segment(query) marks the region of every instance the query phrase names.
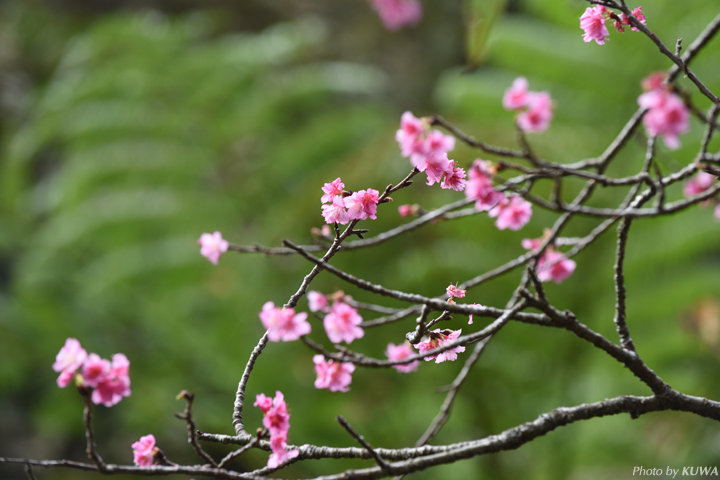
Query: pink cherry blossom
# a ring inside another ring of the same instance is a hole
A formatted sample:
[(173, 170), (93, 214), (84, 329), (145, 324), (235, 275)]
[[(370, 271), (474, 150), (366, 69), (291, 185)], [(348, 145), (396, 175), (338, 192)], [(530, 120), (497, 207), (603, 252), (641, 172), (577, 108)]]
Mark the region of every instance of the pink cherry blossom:
[(315, 291), (309, 291), (307, 295), (308, 298), (309, 308), (311, 312), (324, 311), (328, 311), (328, 301), (326, 296), (319, 292)]
[(415, 25), (421, 21), (423, 13), (421, 3), (417, 0), (370, 0), (373, 7), (379, 15), (384, 27), (388, 30), (395, 31), (407, 26)]
[(513, 82), (511, 86), (506, 90), (502, 101), (503, 107), (507, 110), (517, 110), (527, 106), (529, 100), (528, 91), (528, 80), (524, 77), (518, 77)]
[(647, 131), (648, 135), (653, 136), (663, 135), (663, 141), (668, 148), (674, 150), (680, 147), (679, 135), (686, 132), (689, 128), (689, 110), (680, 97), (671, 92), (661, 89), (657, 89), (641, 94), (638, 100), (638, 104), (643, 107), (648, 109), (643, 118), (643, 123)]
[(82, 369), (83, 385), (89, 387), (96, 387), (101, 380), (110, 373), (111, 367), (110, 361), (103, 359), (95, 353), (91, 353), (87, 358), (83, 364)]
[(368, 189), (366, 190), (361, 190), (344, 199), (345, 207), (348, 209), (347, 216), (350, 220), (364, 220), (368, 218), (372, 219), (376, 219), (376, 213), (379, 200), (379, 191), (372, 189)]
[(58, 387), (65, 388), (72, 380), (76, 371), (80, 368), (87, 357), (87, 352), (82, 347), (79, 341), (74, 338), (67, 338), (65, 344), (60, 350), (52, 367), (54, 371), (61, 372), (57, 380)]
[[(290, 415), (288, 412), (286, 404), (282, 392), (276, 390), (276, 395), (272, 402), (272, 407), (265, 411), (264, 412), (263, 424), (268, 430), (272, 436), (281, 435), (286, 435), (290, 427), (289, 419)], [(264, 403), (262, 408), (268, 404)]]
[(644, 91), (662, 90), (663, 84), (667, 76), (666, 72), (662, 71), (660, 72), (654, 72), (642, 79), (641, 84)]
[(450, 160), (449, 164), (448, 169), (451, 173), (446, 172), (445, 177), (441, 186), (444, 189), (452, 189), (458, 191), (464, 191), (467, 181), (465, 180), (466, 174), (464, 169), (455, 167), (456, 164), (454, 160)]
[(711, 187), (717, 177), (703, 171), (699, 171), (698, 173), (684, 184), (683, 191), (685, 197), (697, 195), (702, 193)]
[(606, 8), (597, 4), (595, 7), (586, 9), (584, 14), (580, 18), (580, 27), (584, 32), (583, 39), (585, 43), (595, 40), (598, 45), (603, 45), (609, 36), (609, 32), (605, 24), (606, 18), (605, 19)]
[(528, 250), (533, 251), (537, 251), (543, 243), (544, 240), (541, 236), (541, 238), (533, 239), (523, 239), (521, 242), (522, 247)]
[(401, 217), (405, 217), (409, 216), (413, 214), (414, 208), (412, 205), (400, 205), (398, 208), (398, 212)]
[(213, 234), (207, 233), (203, 233), (197, 242), (201, 247), (200, 253), (216, 266), (222, 254), (228, 250), (229, 244), (226, 240), (223, 239), (221, 233), (216, 230)]
[(577, 263), (572, 260), (568, 259), (564, 255), (553, 248), (548, 247), (537, 262), (536, 269), (539, 281), (545, 282), (551, 280), (559, 284), (571, 275), (574, 271)]
[[(642, 11), (642, 7), (638, 7), (632, 11), (633, 16), (641, 23), (644, 25), (647, 25), (646, 19)], [(630, 21), (628, 17), (623, 13), (621, 15), (622, 23), (625, 25), (630, 25)], [(632, 25), (631, 30), (634, 31), (639, 31), (639, 29)]]
[(96, 388), (92, 391), (91, 400), (96, 404), (102, 404), (109, 408), (119, 402), (124, 398), (131, 395), (129, 371), (130, 363), (126, 356), (123, 353), (113, 354), (110, 372), (99, 381)]
[(422, 119), (416, 118), (410, 111), (405, 111), (401, 117), (401, 127), (396, 133), (396, 139), (401, 148), (402, 157), (409, 157), (414, 153), (420, 152), (423, 147), (423, 136), (425, 129)]
[(530, 133), (540, 133), (547, 130), (553, 117), (553, 105), (549, 92), (529, 92), (528, 97), (527, 110), (523, 111), (518, 114), (517, 121), (518, 127), (524, 131)]
[(437, 182), (441, 182), (444, 175), (448, 174), (453, 175), (453, 169), (451, 166), (451, 162), (448, 158), (446, 153), (441, 153), (425, 158), (425, 162), (422, 166), (422, 168), (418, 167), (419, 171), (424, 171), (427, 175), (427, 185), (430, 186)]
[(143, 467), (153, 466), (154, 460), (154, 456), (156, 452), (156, 440), (154, 435), (150, 434), (140, 438), (140, 439), (131, 445), (133, 452), (133, 460), (134, 464)]
[(274, 303), (269, 301), (264, 304), (259, 316), (263, 325), (267, 329), (268, 335), (268, 339), (273, 342), (277, 342), (281, 341), (285, 342), (297, 340), (302, 336), (311, 333), (311, 327), (307, 320), (307, 313), (303, 312), (296, 314), (292, 308), (279, 308), (275, 307)]
[(349, 344), (355, 339), (364, 337), (364, 331), (359, 325), (362, 321), (362, 317), (358, 314), (356, 309), (342, 302), (335, 301), (332, 306), (331, 312), (324, 317), (323, 322), (326, 332), (330, 340), (334, 343), (340, 343), (342, 340)]
[[(390, 361), (398, 361), (403, 360), (414, 355), (414, 351), (410, 343), (407, 341), (399, 345), (395, 345), (392, 343), (388, 344), (385, 354)], [(404, 373), (409, 373), (414, 371), (418, 368), (419, 362), (418, 360), (406, 364), (396, 365), (392, 366), (399, 372)]]
[(532, 215), (532, 205), (520, 197), (514, 196), (505, 200), (489, 211), (488, 215), (493, 218), (497, 217), (495, 224), (498, 229), (502, 230), (509, 228), (512, 230), (518, 230), (528, 223)]
[(272, 398), (268, 397), (261, 393), (261, 394), (256, 395), (256, 400), (253, 405), (258, 407), (265, 414), (272, 408), (273, 402)]
[(283, 464), (289, 460), (295, 458), (299, 455), (299, 450), (295, 449), (288, 451), (286, 450), (287, 446), (287, 433), (282, 433), (284, 434), (271, 435), (270, 442), (270, 447), (273, 453), (270, 456), (268, 460), (267, 467), (272, 468), (276, 468)]
[(349, 220), (343, 199), (339, 196), (335, 196), (330, 204), (322, 206), (322, 214), (328, 224), (338, 223), (339, 224), (347, 224)]
[(466, 291), (458, 288), (454, 285), (451, 285), (447, 287), (446, 291), (449, 298), (461, 298), (465, 297)]
[[(420, 342), (415, 346), (421, 354), (425, 353), (440, 347), (447, 343), (457, 339), (463, 330), (455, 330), (457, 331), (436, 329), (428, 334), (428, 338)], [(435, 363), (441, 363), (445, 361), (453, 361), (457, 359), (457, 353), (461, 353), (465, 351), (465, 346), (458, 346), (435, 355), (426, 356), (424, 361), (429, 361), (435, 358)]]
[(344, 185), (342, 182), (340, 176), (337, 179), (329, 183), (325, 183), (322, 189), (325, 194), (321, 198), (321, 203), (326, 203), (331, 202), (336, 195), (341, 196), (343, 191)]
[(478, 211), (488, 211), (506, 198), (501, 193), (496, 191), (489, 176), (488, 164), (478, 158), (472, 165), (469, 171), (469, 179), (466, 185), (465, 194), (466, 198), (476, 200), (475, 206)]
[(333, 360), (326, 360), (323, 355), (318, 354), (313, 357), (313, 361), (317, 377), (314, 384), (316, 388), (320, 389), (327, 388), (333, 392), (338, 391), (343, 392), (347, 392), (352, 381), (352, 373), (355, 369), (355, 365), (348, 362), (336, 362)]

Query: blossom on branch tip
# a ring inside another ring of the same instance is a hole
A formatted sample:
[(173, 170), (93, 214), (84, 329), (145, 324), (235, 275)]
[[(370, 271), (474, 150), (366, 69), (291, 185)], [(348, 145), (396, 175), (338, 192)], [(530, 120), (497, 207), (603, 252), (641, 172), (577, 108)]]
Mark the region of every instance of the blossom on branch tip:
[(466, 291), (458, 288), (454, 285), (449, 285), (446, 290), (447, 294), (450, 299), (455, 298), (461, 298), (465, 297)]
[(65, 388), (71, 382), (76, 372), (83, 364), (87, 356), (87, 352), (82, 347), (79, 341), (74, 338), (68, 338), (56, 357), (56, 360), (52, 366), (53, 370), (61, 373), (56, 382), (60, 388)]
[(311, 312), (324, 311), (328, 311), (328, 301), (326, 296), (319, 292), (315, 291), (309, 291), (307, 295), (308, 298), (309, 308)]
[(330, 204), (322, 206), (322, 214), (328, 224), (338, 223), (339, 224), (347, 224), (350, 220), (348, 216), (343, 198), (339, 196), (335, 196)]
[(412, 215), (414, 211), (415, 210), (413, 205), (409, 205), (407, 204), (405, 205), (400, 205), (398, 208), (398, 212), (401, 217), (406, 217)]
[[(428, 333), (428, 338), (420, 342), (415, 346), (421, 354), (431, 351), (444, 345), (447, 343), (457, 339), (463, 330), (455, 330), (457, 331), (437, 329)], [(441, 363), (445, 361), (453, 361), (457, 359), (457, 353), (461, 353), (465, 351), (465, 346), (457, 346), (435, 355), (426, 356), (423, 360), (428, 361), (435, 359), (435, 363)]]
[(333, 303), (330, 313), (324, 316), (323, 322), (326, 332), (330, 340), (334, 343), (339, 343), (343, 341), (349, 344), (355, 339), (364, 337), (364, 330), (358, 325), (363, 321), (362, 317), (358, 314), (356, 309), (342, 302), (337, 301)]
[(140, 439), (131, 445), (133, 452), (133, 460), (134, 464), (143, 467), (153, 466), (154, 460), (154, 456), (157, 451), (155, 435), (150, 434), (140, 438)]
[(268, 397), (261, 393), (261, 394), (256, 395), (256, 400), (253, 405), (259, 408), (265, 414), (272, 408), (273, 402), (272, 398)]
[(395, 31), (407, 26), (416, 25), (422, 18), (423, 13), (421, 3), (417, 0), (370, 0), (373, 7), (377, 12), (386, 30)]
[(528, 80), (524, 77), (518, 77), (513, 82), (511, 86), (505, 91), (502, 102), (503, 106), (506, 110), (517, 110), (526, 106), (529, 100), (528, 89)]
[(538, 279), (542, 282), (553, 281), (559, 284), (571, 275), (574, 271), (576, 267), (576, 262), (567, 258), (561, 253), (551, 247), (548, 247), (536, 264), (536, 268)]
[(379, 201), (379, 191), (370, 188), (366, 190), (361, 190), (352, 194), (351, 196), (344, 198), (344, 204), (347, 209), (347, 217), (351, 220), (364, 220), (368, 218), (372, 219), (376, 219), (377, 206)]
[(102, 404), (108, 407), (115, 405), (123, 398), (131, 395), (129, 372), (130, 362), (123, 353), (113, 354), (110, 372), (106, 375), (97, 383), (97, 387), (92, 391), (91, 400), (96, 404)]
[(223, 239), (221, 233), (216, 230), (213, 234), (207, 233), (203, 233), (197, 242), (201, 247), (200, 253), (216, 266), (222, 254), (226, 252), (229, 247), (229, 243)]
[(547, 130), (553, 117), (553, 105), (549, 92), (529, 92), (528, 95), (527, 109), (519, 113), (517, 119), (517, 124), (520, 129), (528, 133), (540, 133)]
[(302, 336), (311, 333), (311, 327), (307, 320), (307, 312), (295, 313), (293, 308), (279, 308), (275, 307), (274, 303), (269, 301), (264, 304), (259, 316), (263, 325), (266, 329), (268, 333), (268, 339), (273, 342), (285, 341), (284, 342), (297, 340)]
[(347, 392), (352, 381), (352, 373), (355, 369), (355, 364), (347, 362), (337, 362), (333, 360), (326, 360), (323, 355), (318, 354), (313, 357), (313, 361), (317, 377), (313, 385), (319, 389), (327, 388), (332, 392), (340, 391), (341, 392)]
[(607, 10), (604, 6), (598, 5), (594, 7), (588, 7), (580, 18), (580, 28), (584, 31), (583, 38), (585, 43), (595, 40), (598, 45), (603, 45), (609, 36), (609, 32), (605, 24), (606, 19), (605, 14)]
[(528, 223), (532, 215), (532, 204), (520, 197), (514, 196), (505, 199), (489, 211), (488, 215), (493, 218), (497, 217), (495, 224), (498, 229), (503, 230), (507, 228), (514, 230), (518, 230)]
[(336, 195), (342, 196), (344, 185), (342, 182), (340, 176), (337, 179), (329, 183), (325, 183), (322, 189), (325, 194), (321, 198), (321, 203), (326, 203), (331, 202)]
[[(415, 353), (410, 343), (406, 341), (399, 345), (395, 345), (392, 343), (388, 343), (385, 353), (389, 360), (394, 361), (398, 361), (403, 360), (411, 356)], [(420, 361), (416, 360), (406, 364), (394, 365), (391, 367), (402, 373), (409, 373), (415, 371), (418, 367)]]
[[(643, 123), (649, 136), (663, 135), (663, 141), (670, 150), (677, 150), (680, 146), (679, 135), (689, 131), (689, 111), (683, 100), (660, 84), (657, 88), (646, 92), (639, 96), (637, 102), (642, 107), (648, 109), (643, 118)], [(644, 84), (649, 85), (651, 81), (644, 81)]]
[(82, 369), (83, 386), (92, 387), (96, 387), (101, 379), (102, 379), (110, 373), (111, 367), (110, 361), (103, 359), (98, 355), (94, 353), (91, 353), (84, 362)]

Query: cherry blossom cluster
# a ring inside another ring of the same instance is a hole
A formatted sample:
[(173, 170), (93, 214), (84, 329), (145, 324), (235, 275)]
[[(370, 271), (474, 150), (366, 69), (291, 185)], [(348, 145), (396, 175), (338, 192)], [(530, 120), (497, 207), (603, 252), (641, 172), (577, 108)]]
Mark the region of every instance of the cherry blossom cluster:
[(348, 223), (352, 220), (376, 219), (377, 206), (379, 201), (379, 191), (370, 188), (353, 193), (343, 191), (344, 185), (339, 177), (337, 179), (329, 183), (324, 184), (322, 188), (324, 194), (321, 198), (322, 203), (330, 203), (322, 206), (322, 214), (328, 224), (338, 223), (343, 225)]
[[(716, 177), (703, 171), (699, 171), (696, 175), (687, 181), (684, 185), (683, 192), (686, 197), (689, 197), (703, 193), (715, 184)], [(714, 216), (716, 219), (720, 220), (720, 204), (716, 197), (715, 201)], [(707, 206), (712, 200), (708, 200), (700, 205), (702, 206)]]
[(505, 92), (502, 102), (503, 106), (506, 110), (519, 112), (516, 120), (519, 128), (525, 132), (532, 133), (540, 133), (547, 130), (553, 117), (553, 105), (551, 97), (548, 92), (536, 92), (528, 90), (528, 82), (526, 78), (522, 77), (518, 77), (513, 82), (511, 86)]
[(427, 173), (427, 185), (431, 186), (436, 183), (440, 183), (442, 189), (452, 189), (461, 192), (465, 187), (465, 172), (462, 168), (458, 168), (454, 160), (448, 159), (447, 153), (454, 149), (455, 145), (454, 137), (442, 134), (439, 130), (430, 130), (428, 120), (424, 118), (418, 118), (408, 111), (401, 116), (401, 127), (396, 133), (396, 139), (400, 146), (402, 155), (409, 158), (412, 165), (420, 171)]
[(299, 450), (295, 449), (287, 451), (287, 439), (290, 426), (289, 419), (290, 415), (287, 408), (283, 394), (277, 390), (274, 400), (262, 394), (258, 394), (253, 405), (259, 407), (264, 415), (263, 424), (270, 434), (270, 447), (273, 453), (269, 457), (267, 465), (270, 468), (275, 468), (299, 455)]
[(360, 326), (363, 320), (356, 309), (343, 301), (344, 296), (343, 292), (338, 292), (330, 297), (334, 300), (331, 307), (329, 303), (328, 297), (317, 291), (308, 292), (309, 309), (313, 312), (321, 312), (325, 313), (323, 320), (324, 327), (329, 339), (334, 343), (339, 343), (343, 341), (349, 344), (355, 339), (363, 338), (365, 332)]
[(471, 166), (469, 170), (469, 178), (465, 192), (466, 198), (475, 200), (475, 206), (478, 211), (488, 211), (488, 215), (492, 218), (496, 218), (496, 227), (501, 230), (507, 229), (518, 230), (528, 223), (532, 215), (532, 204), (517, 196), (507, 197), (494, 188), (492, 178), (495, 172), (495, 168), (487, 162), (477, 159)]
[[(580, 28), (584, 31), (583, 38), (585, 43), (595, 40), (597, 44), (602, 45), (609, 39), (609, 32), (606, 25), (606, 21), (610, 20), (618, 32), (623, 33), (626, 26), (631, 26), (632, 31), (639, 31), (636, 27), (632, 26), (629, 17), (623, 12), (619, 15), (601, 5), (596, 5), (592, 8), (588, 7), (580, 18)], [(632, 10), (632, 14), (641, 24), (646, 25), (646, 20), (641, 7)]]
[(111, 361), (104, 359), (94, 353), (88, 354), (76, 338), (68, 338), (58, 354), (52, 367), (54, 371), (61, 372), (56, 382), (59, 387), (64, 388), (74, 381), (79, 388), (92, 390), (91, 399), (94, 404), (102, 404), (109, 408), (131, 394), (129, 372), (130, 363), (125, 355), (121, 353), (114, 354)]
[(302, 336), (311, 333), (311, 327), (307, 319), (307, 312), (302, 312), (295, 314), (294, 308), (279, 308), (269, 301), (264, 304), (259, 315), (262, 324), (267, 331), (269, 341), (276, 342), (282, 341), (285, 342), (297, 340)]
[[(557, 250), (553, 245), (548, 245), (536, 263), (535, 268), (538, 278), (542, 282), (553, 281), (559, 284), (571, 275), (574, 271), (576, 267), (576, 263)], [(522, 247), (536, 253), (551, 233), (548, 229), (542, 237), (535, 239), (522, 239)]]
[(203, 233), (197, 242), (201, 247), (200, 253), (216, 266), (222, 254), (226, 252), (229, 247), (229, 243), (223, 239), (221, 232), (216, 231), (213, 233)]
[(417, 25), (422, 18), (423, 13), (421, 3), (417, 0), (370, 0), (371, 5), (377, 12), (386, 30), (395, 31), (407, 26)]
[(678, 136), (689, 130), (689, 110), (680, 97), (673, 93), (671, 87), (664, 82), (665, 74), (661, 72), (651, 74), (642, 81), (642, 85), (645, 92), (638, 97), (638, 103), (641, 107), (649, 109), (643, 117), (643, 123), (649, 136), (663, 135), (663, 141), (669, 149), (674, 150), (681, 146)]
[[(463, 330), (436, 329), (428, 333), (428, 338), (415, 345), (421, 354), (441, 347), (447, 343), (457, 339)], [(458, 346), (435, 355), (429, 355), (424, 358), (425, 361), (435, 360), (435, 363), (441, 363), (445, 361), (453, 361), (457, 359), (457, 353), (461, 353), (465, 351), (465, 346)]]
[(155, 456), (160, 450), (156, 447), (156, 440), (154, 435), (150, 434), (140, 438), (139, 440), (131, 445), (133, 452), (133, 460), (134, 464), (143, 467), (151, 466), (154, 464)]

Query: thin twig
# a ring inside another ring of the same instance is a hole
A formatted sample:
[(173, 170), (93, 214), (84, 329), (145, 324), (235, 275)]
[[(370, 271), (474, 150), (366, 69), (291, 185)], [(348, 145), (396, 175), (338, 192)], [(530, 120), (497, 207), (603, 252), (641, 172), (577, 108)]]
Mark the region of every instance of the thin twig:
[(336, 418), (339, 424), (366, 449), (381, 469), (389, 473), (392, 471), (391, 466), (381, 458), (369, 443), (364, 438), (364, 437), (354, 430), (348, 422), (340, 414)]
[(194, 398), (194, 393), (184, 390), (178, 394), (177, 399), (185, 399), (186, 403), (185, 409), (183, 413), (175, 413), (176, 417), (183, 420), (187, 423), (188, 435), (188, 441), (199, 456), (205, 460), (211, 465), (217, 467), (218, 465), (214, 459), (206, 452), (202, 448), (197, 442), (196, 433), (197, 429), (192, 414), (192, 410)]

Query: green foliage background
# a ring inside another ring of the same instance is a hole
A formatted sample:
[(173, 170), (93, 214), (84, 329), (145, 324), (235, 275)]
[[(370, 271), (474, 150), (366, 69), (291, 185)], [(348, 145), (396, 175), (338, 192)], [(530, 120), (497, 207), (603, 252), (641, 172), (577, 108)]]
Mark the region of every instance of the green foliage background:
[[(530, 140), (544, 158), (565, 163), (600, 154), (635, 110), (641, 77), (670, 66), (648, 39), (635, 32), (615, 33), (604, 47), (582, 43), (577, 19), (586, 5), (578, 0), (513, 0), (495, 21), (476, 22), (480, 2), (429, 5), (421, 27), (396, 33), (385, 32), (364, 2), (315, 1), (281, 14), (273, 2), (179, 12), (161, 3), (154, 8), (86, 12), (34, 2), (2, 3), (0, 47), (4, 96), (0, 174), (0, 456), (84, 459), (80, 396), (56, 387), (50, 366), (67, 336), (80, 339), (84, 347), (105, 357), (121, 351), (131, 359), (133, 395), (111, 409), (98, 408), (95, 421), (101, 452), (108, 462), (130, 462), (130, 443), (152, 431), (171, 460), (194, 463), (182, 423), (171, 415), (183, 407), (174, 397), (182, 388), (196, 392), (196, 417), (200, 430), (230, 434), (233, 395), (247, 357), (263, 331), (256, 315), (264, 302), (285, 303), (310, 267), (298, 258), (227, 253), (216, 268), (200, 256), (195, 242), (201, 233), (220, 230), (232, 243), (278, 245), (283, 238), (309, 242), (311, 228), (323, 225), (318, 201), (322, 184), (341, 175), (349, 189), (381, 188), (410, 171), (393, 138), (402, 110), (424, 115), (438, 112), (477, 137), (494, 144), (515, 146), (512, 114), (501, 109), (501, 94), (516, 76), (526, 75), (533, 90), (549, 90), (557, 106), (552, 128)], [(698, 298), (718, 295), (718, 227), (709, 210), (694, 209), (667, 219), (636, 221), (631, 230), (627, 265), (629, 326), (641, 356), (669, 384), (687, 393), (720, 399), (717, 377), (720, 318), (710, 316), (700, 328), (684, 314)], [(618, 364), (565, 332), (512, 323), (493, 340), (456, 403), (452, 418), (434, 442), (449, 443), (494, 434), (556, 408), (623, 394), (648, 394), (646, 389)], [(462, 363), (424, 364), (416, 374), (358, 370), (347, 394), (315, 390), (310, 351), (298, 343), (269, 345), (259, 361), (248, 388), (249, 397), (282, 389), (292, 410), (291, 442), (352, 445), (333, 417), (342, 413), (374, 446), (398, 447), (414, 444), (445, 398), (435, 390), (453, 380)], [(516, 478), (626, 478), (634, 467), (716, 465), (720, 450), (718, 424), (686, 414), (658, 413), (634, 421), (625, 416), (593, 420), (560, 429), (515, 451), (477, 458), (413, 475), (417, 479)], [(532, 222), (520, 232), (498, 231), (486, 214), (427, 227), (372, 249), (341, 254), (333, 261), (341, 268), (389, 287), (431, 295), (518, 256), (522, 238), (539, 236), (557, 215), (536, 208)], [(579, 269), (565, 284), (546, 286), (555, 305), (575, 311), (581, 321), (614, 340), (612, 266), (614, 239), (610, 234), (576, 257)], [(680, 35), (687, 45), (718, 12), (712, 2), (658, 0), (643, 6), (650, 26), (669, 45)], [(416, 182), (367, 225), (373, 235), (401, 223), (395, 206), (415, 202), (429, 209), (463, 197)], [(388, 341), (400, 342), (414, 319), (371, 331), (352, 348), (380, 357)], [(469, 293), (467, 301), (502, 307), (520, 276), (516, 271)], [(659, 152), (665, 173), (691, 161), (703, 128), (695, 119), (678, 152)], [(693, 68), (711, 89), (720, 89), (717, 40), (697, 60)], [(627, 175), (640, 169), (645, 144), (640, 134), (616, 161), (610, 174)], [(285, 475), (303, 477), (366, 465), (362, 462), (321, 461), (290, 466)], [(360, 301), (372, 298), (324, 273), (312, 285), (322, 292), (344, 289)], [(265, 453), (251, 453), (237, 465), (251, 470), (265, 464)], [(462, 14), (470, 28), (467, 54), (475, 70), (463, 65)], [(465, 166), (479, 154), (460, 144), (452, 156)], [(597, 222), (578, 218), (565, 233), (580, 236)], [(598, 193), (593, 204), (609, 205), (625, 192)], [(245, 415), (249, 430), (260, 425), (260, 414), (250, 407)], [(38, 478), (76, 478), (74, 472), (38, 472)], [(483, 327), (455, 317), (452, 327), (470, 331)], [(21, 469), (0, 467), (2, 478), (23, 478)], [(324, 340), (321, 324), (315, 321), (313, 339)], [(223, 454), (228, 448), (208, 444), (213, 455)], [(26, 87), (12, 91), (13, 78)], [(679, 198), (679, 187), (667, 194)]]

